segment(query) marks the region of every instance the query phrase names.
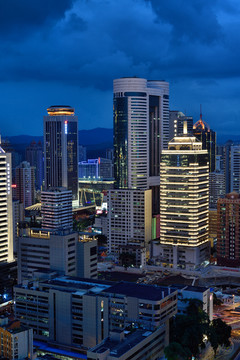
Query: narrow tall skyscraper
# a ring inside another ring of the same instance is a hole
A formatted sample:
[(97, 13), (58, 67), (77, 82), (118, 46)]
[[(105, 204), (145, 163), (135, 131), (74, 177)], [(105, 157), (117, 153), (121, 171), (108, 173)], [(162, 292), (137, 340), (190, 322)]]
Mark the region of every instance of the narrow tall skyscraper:
[(114, 80), (114, 164), (114, 175), (116, 183), (116, 188), (123, 189), (152, 189), (153, 199), (153, 214), (159, 214), (159, 196), (160, 154), (162, 149), (167, 149), (167, 145), (169, 140), (169, 84), (164, 81), (156, 81), (133, 77), (131, 78), (123, 78)]
[(28, 207), (34, 204), (35, 198), (35, 170), (27, 161), (23, 161), (17, 168), (16, 166), (16, 199), (20, 201), (20, 203), (23, 203), (24, 208)]
[(160, 204), (160, 235), (159, 256), (163, 261), (175, 267), (180, 267), (192, 269), (209, 259), (209, 252), (210, 248), (208, 230), (209, 232), (209, 169), (208, 154), (207, 150), (202, 150), (202, 144), (193, 136), (188, 134), (185, 127), (183, 136), (176, 136), (168, 143), (168, 150), (162, 150), (161, 163)]
[(0, 226), (1, 230), (0, 235), (0, 262), (5, 262), (13, 260), (13, 233), (12, 204), (11, 173), (11, 154), (4, 151), (0, 145), (0, 179), (1, 177), (0, 186)]
[(216, 132), (214, 132), (206, 122), (202, 120), (202, 113), (200, 113), (200, 118), (193, 126), (193, 134), (196, 138), (202, 142), (202, 149), (206, 149), (208, 150), (209, 158), (209, 172), (213, 172), (215, 171), (216, 163)]
[(43, 147), (41, 142), (36, 143), (34, 140), (26, 149), (26, 159), (30, 164), (32, 166), (35, 168), (35, 184), (36, 190), (40, 190), (43, 183), (44, 173), (43, 150)]
[(67, 189), (72, 191), (73, 200), (77, 205), (78, 201), (78, 117), (76, 116), (73, 108), (69, 106), (52, 106), (47, 109), (48, 113), (48, 116), (44, 116), (44, 148), (45, 160), (44, 164), (45, 186), (46, 190), (52, 187), (66, 187)]

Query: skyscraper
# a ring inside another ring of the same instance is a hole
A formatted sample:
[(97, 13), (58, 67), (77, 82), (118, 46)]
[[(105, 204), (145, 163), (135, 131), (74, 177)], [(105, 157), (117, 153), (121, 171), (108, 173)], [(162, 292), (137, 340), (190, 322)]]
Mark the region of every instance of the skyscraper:
[(52, 106), (47, 109), (48, 113), (48, 116), (44, 116), (44, 151), (45, 157), (44, 168), (45, 188), (46, 190), (52, 187), (65, 187), (72, 192), (73, 201), (78, 205), (78, 117), (76, 116), (73, 108), (69, 106)]
[(25, 161), (24, 161), (17, 167), (16, 168), (16, 199), (20, 201), (20, 203), (23, 203), (24, 207), (25, 208), (34, 204), (35, 196), (35, 171), (34, 167), (31, 167), (29, 163)]
[(209, 172), (213, 172), (215, 171), (216, 161), (216, 132), (210, 129), (210, 127), (207, 123), (202, 120), (202, 114), (200, 114), (200, 118), (193, 126), (193, 134), (196, 138), (202, 142), (202, 149), (206, 149), (208, 150), (209, 158)]
[(162, 149), (166, 149), (169, 138), (169, 84), (164, 81), (154, 81), (134, 77), (130, 78), (123, 78), (114, 80), (114, 166), (114, 175), (116, 183), (116, 188), (123, 189), (152, 189), (153, 197), (153, 214), (159, 214), (159, 197), (160, 153)]
[(179, 111), (169, 111), (169, 137), (171, 140), (174, 136), (178, 136), (182, 134), (183, 132), (183, 127), (184, 121), (187, 121), (187, 130), (188, 134), (192, 134), (193, 130), (193, 118), (189, 116), (187, 116), (183, 113)]
[(57, 230), (68, 229), (72, 229), (72, 224), (73, 220), (72, 213), (72, 192), (64, 188), (50, 188), (46, 191), (41, 191), (41, 213), (43, 218), (42, 223), (42, 228), (46, 229)]
[(41, 142), (36, 143), (34, 140), (27, 148), (26, 151), (26, 159), (30, 164), (32, 166), (35, 168), (35, 184), (36, 190), (40, 190), (43, 183), (44, 173), (43, 150), (43, 147)]
[(11, 154), (7, 153), (0, 147), (0, 200), (0, 230), (0, 262), (5, 262), (13, 260), (13, 232), (12, 205), (11, 172)]
[(240, 145), (232, 145), (231, 148), (231, 152), (229, 162), (230, 160), (230, 192), (235, 191), (239, 193), (240, 191)]
[(202, 150), (202, 144), (194, 136), (188, 135), (185, 127), (184, 135), (173, 138), (168, 145), (168, 150), (163, 150), (161, 157), (161, 170), (160, 175), (161, 179), (160, 188), (160, 241), (159, 250), (162, 261), (174, 266), (192, 269), (202, 263), (209, 258), (210, 245), (209, 247), (208, 230), (209, 222), (208, 218), (209, 198), (209, 169), (208, 154), (207, 150)]

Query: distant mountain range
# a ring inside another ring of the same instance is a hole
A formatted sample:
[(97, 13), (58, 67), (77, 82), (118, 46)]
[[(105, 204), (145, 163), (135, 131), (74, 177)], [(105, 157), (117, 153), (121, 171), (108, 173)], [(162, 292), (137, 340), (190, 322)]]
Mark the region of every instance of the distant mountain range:
[[(96, 129), (86, 130), (79, 130), (79, 144), (81, 144), (85, 146), (88, 145), (92, 145), (104, 143), (113, 143), (113, 129), (103, 128), (94, 128)], [(17, 144), (29, 144), (33, 141), (37, 142), (39, 141), (43, 142), (43, 136), (20, 135), (19, 135), (17, 136), (7, 136), (3, 138), (10, 140), (9, 141), (12, 145)]]
[[(103, 128), (96, 128), (89, 130), (79, 130), (79, 144), (87, 147), (87, 158), (94, 158), (100, 156), (105, 158), (105, 152), (106, 148), (113, 148), (113, 129)], [(3, 140), (8, 139), (12, 146), (17, 152), (21, 153), (24, 159), (24, 155), (26, 147), (33, 141), (37, 142), (41, 141), (43, 144), (43, 136), (18, 135), (20, 136), (8, 136), (3, 138)]]

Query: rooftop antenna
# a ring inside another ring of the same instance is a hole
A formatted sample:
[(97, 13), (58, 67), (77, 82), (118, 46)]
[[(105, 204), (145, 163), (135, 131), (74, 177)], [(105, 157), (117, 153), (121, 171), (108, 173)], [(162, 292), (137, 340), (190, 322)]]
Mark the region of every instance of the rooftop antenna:
[(200, 104), (200, 120), (202, 120), (202, 104)]

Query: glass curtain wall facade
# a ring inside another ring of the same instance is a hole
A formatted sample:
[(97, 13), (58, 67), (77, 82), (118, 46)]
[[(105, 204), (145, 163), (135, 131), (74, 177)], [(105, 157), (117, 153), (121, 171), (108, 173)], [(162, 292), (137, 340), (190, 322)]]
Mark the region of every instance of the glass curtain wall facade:
[(78, 199), (78, 118), (74, 114), (74, 109), (67, 106), (53, 106), (48, 109), (48, 116), (44, 116), (44, 145), (45, 161), (44, 165), (45, 175), (45, 188), (46, 190), (53, 187), (65, 187), (72, 191), (74, 201)]

